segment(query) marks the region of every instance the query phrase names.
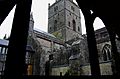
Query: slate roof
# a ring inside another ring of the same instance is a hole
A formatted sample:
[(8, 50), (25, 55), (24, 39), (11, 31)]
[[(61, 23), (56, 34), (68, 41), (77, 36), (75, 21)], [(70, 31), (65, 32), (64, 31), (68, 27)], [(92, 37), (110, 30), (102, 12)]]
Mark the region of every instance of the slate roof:
[(53, 42), (63, 45), (65, 43), (63, 41), (57, 38), (53, 35), (49, 33), (39, 30), (41, 29), (36, 29), (35, 27), (34, 32), (35, 33), (37, 37), (50, 41), (52, 40)]
[(9, 41), (8, 40), (0, 39), (0, 46), (8, 46)]
[[(2, 46), (7, 47), (9, 43), (9, 40), (1, 39), (0, 40), (0, 46)], [(27, 51), (31, 51), (34, 52), (34, 48), (33, 50), (32, 46), (28, 45), (27, 44), (26, 49)]]
[(51, 34), (46, 32), (36, 28), (35, 27), (34, 31), (37, 31), (46, 35), (56, 38), (55, 36)]

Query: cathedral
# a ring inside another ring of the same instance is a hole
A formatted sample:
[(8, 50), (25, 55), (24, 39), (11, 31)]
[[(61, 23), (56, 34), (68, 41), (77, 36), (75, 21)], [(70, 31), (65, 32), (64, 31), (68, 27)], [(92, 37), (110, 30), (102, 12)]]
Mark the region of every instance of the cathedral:
[[(38, 29), (33, 29), (34, 23), (33, 17), (31, 13), (31, 15), (28, 40), (28, 44), (32, 45), (36, 52), (33, 57), (34, 62), (33, 63), (33, 74), (44, 75), (45, 75), (46, 69), (46, 62), (48, 61), (50, 62), (49, 69), (50, 67), (49, 74), (52, 75), (64, 75), (68, 73), (69, 73), (72, 75), (89, 75), (91, 74), (90, 70), (89, 55), (87, 43), (87, 35), (82, 35), (81, 24), (81, 20), (80, 9), (78, 5), (73, 2), (73, 0), (56, 0), (52, 5), (48, 4), (48, 33), (42, 31)], [(100, 66), (101, 70), (101, 74), (106, 75), (110, 75), (112, 74), (111, 63), (111, 46), (108, 33), (107, 32), (106, 28), (101, 28), (103, 29), (96, 30), (95, 33), (98, 51), (99, 57)], [(49, 57), (52, 56), (52, 58)]]
[[(78, 75), (76, 76), (83, 75), (91, 75), (89, 57), (89, 52), (87, 42), (87, 35), (85, 34), (82, 35), (81, 20), (80, 7), (71, 0), (56, 0), (52, 5), (48, 4), (48, 33), (35, 28), (34, 27), (34, 21), (32, 12), (31, 11), (30, 17), (29, 26), (27, 46), (30, 46), (31, 48), (34, 52), (32, 55), (26, 54), (26, 57), (30, 58), (30, 63), (27, 68), (27, 74), (30, 75), (45, 75), (47, 74), (56, 76), (65, 75)], [(107, 31), (105, 27), (95, 31), (95, 36), (97, 44), (98, 53), (99, 57), (99, 61), (101, 73), (103, 75), (112, 75), (112, 58), (111, 45), (108, 32)], [(119, 53), (120, 51), (120, 43), (116, 35), (116, 43), (118, 51)], [(6, 41), (6, 45), (8, 45), (8, 41)], [(2, 41), (3, 40), (0, 40), (0, 44)], [(1, 59), (1, 54), (0, 56), (0, 61)], [(0, 49), (1, 51), (1, 47)], [(0, 69), (1, 71), (1, 67)]]
[[(56, 0), (52, 5), (48, 4), (48, 33), (45, 32), (38, 29), (33, 29), (34, 25), (34, 22), (32, 12), (31, 14), (29, 30), (28, 43), (28, 45), (31, 45), (35, 51), (35, 53), (32, 58), (33, 62), (32, 69), (32, 74), (35, 75), (45, 75), (47, 71), (49, 71), (49, 75), (65, 75), (69, 73), (69, 75), (91, 75), (89, 57), (89, 52), (87, 44), (87, 36), (86, 34), (82, 35), (81, 21), (80, 8), (78, 5), (73, 2), (73, 0)], [(112, 75), (112, 58), (111, 45), (108, 32), (107, 31), (105, 27), (95, 31), (95, 35), (97, 46), (98, 51), (100, 68), (102, 76), (103, 75)], [(120, 44), (118, 39), (116, 39), (116, 44), (119, 52), (119, 50)], [(46, 70), (47, 69), (46, 64), (49, 60), (48, 69), (49, 70)]]
[[(80, 9), (78, 5), (73, 2), (73, 0), (56, 0), (56, 2), (52, 4), (53, 5), (48, 4), (48, 33), (42, 31), (38, 29), (33, 29), (34, 23), (33, 17), (31, 12), (30, 26), (29, 28), (28, 45), (33, 45), (33, 44), (35, 41), (39, 49), (39, 52), (38, 50), (36, 46), (32, 48), (34, 48), (38, 52), (34, 53), (36, 54), (34, 58), (33, 74), (45, 75), (45, 65), (48, 60), (49, 60), (49, 56), (52, 55), (53, 57), (51, 64), (50, 62), (51, 73), (49, 74), (54, 75), (59, 75), (61, 72), (63, 76), (71, 66), (72, 67), (75, 59), (76, 63), (77, 65), (78, 63), (78, 69), (80, 65), (81, 65), (89, 62), (88, 57), (87, 41), (85, 40), (83, 34), (82, 36), (81, 23)], [(60, 68), (65, 68), (63, 72), (63, 69), (60, 72), (58, 69)], [(56, 72), (56, 68), (58, 68), (57, 71)], [(37, 58), (35, 57), (38, 56)]]
[(55, 3), (51, 5), (49, 3), (48, 14), (48, 33), (55, 35), (57, 38), (61, 39), (65, 42), (76, 38), (77, 37), (79, 37), (80, 38), (82, 34), (81, 25), (81, 21), (80, 23), (81, 18), (80, 13), (79, 6), (74, 3), (73, 0), (56, 0), (56, 2)]

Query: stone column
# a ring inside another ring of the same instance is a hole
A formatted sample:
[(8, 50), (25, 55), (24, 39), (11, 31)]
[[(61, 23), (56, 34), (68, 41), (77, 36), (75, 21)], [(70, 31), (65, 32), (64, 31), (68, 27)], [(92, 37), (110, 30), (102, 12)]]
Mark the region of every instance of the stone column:
[[(27, 39), (28, 33), (29, 23), (30, 15), (32, 0), (18, 0), (16, 4), (16, 8), (13, 22), (11, 33), (9, 43), (7, 55), (5, 67), (5, 76), (10, 78), (10, 77), (13, 78), (13, 75), (15, 79), (15, 75), (17, 77), (24, 75), (26, 73), (24, 73), (26, 69), (25, 68), (25, 59), (26, 49)], [(12, 1), (11, 2), (12, 4)]]
[(85, 18), (86, 29), (87, 37), (89, 51), (89, 55), (91, 70), (91, 74), (94, 75), (100, 75), (100, 70), (98, 57), (98, 53), (96, 43), (95, 35), (93, 25), (93, 23), (96, 17), (93, 12), (93, 14), (92, 15), (89, 9), (83, 8), (81, 6), (81, 9)]
[(111, 51), (112, 53), (112, 64), (111, 68), (112, 66), (113, 75), (120, 75), (120, 54), (118, 52), (115, 39), (116, 39), (116, 34), (112, 31), (111, 27), (110, 29), (108, 24), (108, 27), (106, 27), (109, 34), (110, 39), (112, 47)]

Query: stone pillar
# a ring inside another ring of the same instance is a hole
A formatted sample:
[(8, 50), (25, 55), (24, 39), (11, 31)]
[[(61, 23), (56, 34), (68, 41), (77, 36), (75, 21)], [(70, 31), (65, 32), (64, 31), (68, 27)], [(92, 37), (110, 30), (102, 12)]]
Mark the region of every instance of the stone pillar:
[(112, 50), (112, 67), (113, 75), (120, 75), (120, 54), (118, 52), (115, 39), (116, 39), (116, 34), (111, 30), (113, 29), (109, 28), (109, 24), (106, 28), (107, 28), (109, 35), (112, 47), (111, 52)]
[(85, 8), (81, 8), (82, 11), (85, 18), (86, 29), (87, 37), (89, 51), (89, 55), (91, 70), (91, 74), (94, 75), (100, 75), (100, 70), (98, 57), (98, 53), (96, 43), (95, 35), (93, 25), (94, 19), (97, 17), (93, 14), (95, 13), (91, 14), (90, 10)]
[(5, 76), (10, 78), (10, 77), (12, 78), (14, 77), (15, 79), (15, 75), (17, 77), (24, 75), (26, 73), (24, 73), (26, 69), (25, 68), (25, 60), (26, 48), (27, 40), (29, 25), (30, 14), (31, 8), (32, 0), (18, 0), (16, 4), (16, 8), (13, 22), (11, 33), (9, 43), (7, 55), (5, 67)]

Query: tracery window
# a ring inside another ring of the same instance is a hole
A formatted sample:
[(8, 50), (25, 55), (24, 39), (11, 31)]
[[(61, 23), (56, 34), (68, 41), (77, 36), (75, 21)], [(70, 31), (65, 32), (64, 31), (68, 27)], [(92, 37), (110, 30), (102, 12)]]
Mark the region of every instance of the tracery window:
[(107, 44), (105, 44), (102, 50), (103, 56), (103, 60), (106, 61), (111, 60), (111, 45)]

